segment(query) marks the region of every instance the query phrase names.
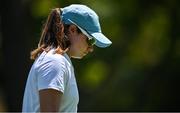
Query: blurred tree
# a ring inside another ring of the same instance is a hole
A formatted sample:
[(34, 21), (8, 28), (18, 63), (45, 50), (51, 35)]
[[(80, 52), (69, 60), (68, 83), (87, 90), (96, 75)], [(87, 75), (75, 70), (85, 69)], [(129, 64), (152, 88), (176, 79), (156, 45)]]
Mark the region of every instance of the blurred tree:
[(1, 82), (5, 97), (5, 99), (7, 102), (7, 107), (8, 111), (19, 111), (21, 110), (22, 98), (27, 73), (28, 61), (28, 55), (29, 55), (27, 51), (29, 51), (28, 42), (29, 44), (28, 35), (28, 15), (26, 7), (22, 4), (21, 0), (11, 0), (7, 1), (1, 1), (1, 20), (2, 26), (1, 24), (2, 32), (2, 38), (3, 36), (2, 43), (2, 67)]

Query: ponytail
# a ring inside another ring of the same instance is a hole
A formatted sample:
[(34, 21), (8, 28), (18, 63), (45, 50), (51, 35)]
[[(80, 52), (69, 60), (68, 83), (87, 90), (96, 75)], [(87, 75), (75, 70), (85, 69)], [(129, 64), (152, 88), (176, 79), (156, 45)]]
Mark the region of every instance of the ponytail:
[(55, 8), (54, 10), (53, 8), (47, 19), (44, 28), (42, 30), (41, 36), (39, 41), (38, 46), (36, 49), (31, 52), (31, 57), (29, 57), (33, 60), (36, 59), (39, 55), (41, 53), (44, 51), (48, 52), (49, 51), (51, 47), (56, 48), (56, 50), (55, 52), (59, 54), (64, 54), (68, 49), (70, 45), (70, 41), (69, 40), (67, 36), (66, 38), (65, 31), (66, 33), (66, 28), (64, 28), (63, 22), (61, 20), (61, 10), (59, 8)]

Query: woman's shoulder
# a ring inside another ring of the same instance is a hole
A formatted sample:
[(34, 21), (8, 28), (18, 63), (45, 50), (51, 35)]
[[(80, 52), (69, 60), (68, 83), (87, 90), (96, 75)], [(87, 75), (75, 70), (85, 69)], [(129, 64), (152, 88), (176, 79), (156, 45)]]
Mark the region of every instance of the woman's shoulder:
[(63, 62), (61, 63), (65, 62), (63, 63), (67, 62), (66, 57), (65, 56), (61, 54), (55, 53), (55, 50), (53, 49), (48, 52), (46, 54), (44, 58), (45, 58), (45, 60), (59, 62)]
[(44, 68), (48, 67), (57, 68), (61, 68), (59, 67), (64, 68), (68, 67), (67, 66), (67, 61), (65, 57), (65, 56), (58, 54), (52, 52), (54, 51), (49, 50), (51, 51), (47, 52), (43, 51), (39, 57), (38, 57), (34, 63), (34, 68), (38, 70), (42, 68), (44, 69)]
[(36, 59), (36, 61), (35, 65), (38, 66), (49, 64), (52, 63), (50, 64), (65, 66), (65, 67), (73, 65), (72, 64), (70, 60), (70, 59), (66, 53), (65, 54), (61, 54), (55, 53), (55, 50), (53, 49), (49, 50), (51, 51), (45, 52), (47, 51), (42, 52), (40, 56)]

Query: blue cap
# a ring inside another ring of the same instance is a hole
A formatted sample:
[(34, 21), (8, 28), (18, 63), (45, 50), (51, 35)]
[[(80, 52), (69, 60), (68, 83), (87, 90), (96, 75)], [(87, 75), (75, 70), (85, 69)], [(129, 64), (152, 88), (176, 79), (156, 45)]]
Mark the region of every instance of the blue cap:
[(62, 21), (66, 24), (74, 24), (79, 28), (82, 30), (82, 29), (87, 32), (90, 36), (96, 40), (96, 41), (95, 45), (99, 47), (104, 48), (112, 44), (112, 43), (107, 37), (103, 35), (101, 31), (101, 27), (99, 22), (99, 18), (97, 14), (91, 9), (88, 7), (84, 5), (77, 4), (73, 4), (73, 5), (68, 6), (61, 9), (62, 11)]

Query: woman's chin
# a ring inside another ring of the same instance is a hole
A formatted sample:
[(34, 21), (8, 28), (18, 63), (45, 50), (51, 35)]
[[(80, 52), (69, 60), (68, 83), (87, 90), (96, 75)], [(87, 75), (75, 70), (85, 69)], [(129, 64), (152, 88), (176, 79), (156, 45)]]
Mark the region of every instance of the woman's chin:
[(77, 59), (81, 59), (85, 56), (71, 56), (72, 58)]
[(85, 55), (86, 57), (87, 53), (84, 53), (80, 55), (75, 55), (71, 56), (71, 58), (78, 59), (82, 59)]

